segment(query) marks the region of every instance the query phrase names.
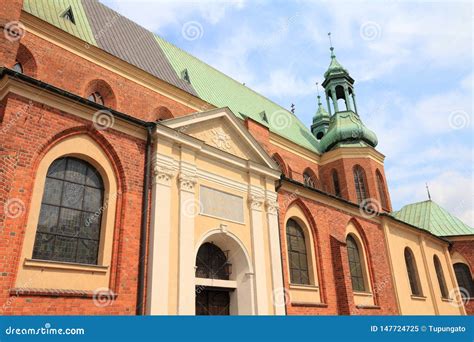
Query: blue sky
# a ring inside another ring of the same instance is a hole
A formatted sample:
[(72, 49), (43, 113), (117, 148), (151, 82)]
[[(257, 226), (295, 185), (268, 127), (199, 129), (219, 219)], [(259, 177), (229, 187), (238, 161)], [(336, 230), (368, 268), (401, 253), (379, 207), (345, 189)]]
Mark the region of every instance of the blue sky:
[(405, 204), (427, 199), (425, 182), (429, 183), (432, 199), (459, 217), (465, 222), (474, 227), (473, 192), (473, 141), (474, 137), (473, 108), (473, 11), (471, 2), (381, 1), (202, 1), (147, 1), (101, 0), (105, 4), (225, 73), (287, 108), (294, 102), (297, 116), (309, 127), (316, 108), (316, 82), (322, 83), (324, 73), (329, 63), (329, 47), (327, 32), (331, 31), (337, 58), (356, 81), (355, 86), (359, 114), (366, 125), (377, 133), (379, 144), (377, 149), (386, 155), (385, 167), (394, 209), (398, 209)]

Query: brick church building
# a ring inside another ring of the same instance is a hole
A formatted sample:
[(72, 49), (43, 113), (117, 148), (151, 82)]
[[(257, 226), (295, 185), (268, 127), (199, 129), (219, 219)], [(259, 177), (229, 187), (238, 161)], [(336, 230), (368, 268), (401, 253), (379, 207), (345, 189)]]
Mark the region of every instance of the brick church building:
[(312, 126), (307, 128), (296, 115), (94, 0), (13, 0), (0, 3), (0, 298), (1, 315), (77, 314), (133, 315), (137, 314), (168, 315), (376, 315), (431, 314), (465, 315), (473, 313), (474, 230), (430, 200), (409, 205), (393, 212), (384, 170), (384, 156), (376, 149), (377, 139), (357, 107), (355, 82), (330, 49), (329, 66), (324, 76), (324, 97), (317, 100)]

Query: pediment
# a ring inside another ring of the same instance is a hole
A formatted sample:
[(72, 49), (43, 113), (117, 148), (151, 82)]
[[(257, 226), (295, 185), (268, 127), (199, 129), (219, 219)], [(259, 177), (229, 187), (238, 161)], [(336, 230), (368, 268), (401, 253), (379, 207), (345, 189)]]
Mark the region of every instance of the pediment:
[(161, 123), (180, 132), (193, 137), (202, 141), (207, 145), (214, 147), (224, 152), (231, 154), (240, 158), (262, 164), (275, 170), (278, 170), (277, 165), (243, 125), (228, 108), (221, 108), (205, 112), (197, 113), (186, 116), (168, 120)]

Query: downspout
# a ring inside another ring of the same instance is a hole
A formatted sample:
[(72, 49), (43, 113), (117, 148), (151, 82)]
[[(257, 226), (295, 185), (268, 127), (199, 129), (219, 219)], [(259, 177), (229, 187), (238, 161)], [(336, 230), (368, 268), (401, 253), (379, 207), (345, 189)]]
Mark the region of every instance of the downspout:
[(136, 315), (144, 315), (144, 301), (145, 279), (145, 273), (147, 245), (147, 228), (148, 218), (150, 177), (151, 169), (152, 130), (156, 125), (155, 123), (151, 123), (146, 126), (147, 132), (147, 136), (145, 158), (144, 180), (143, 185), (142, 212), (140, 235), (139, 262), (138, 279), (137, 298)]

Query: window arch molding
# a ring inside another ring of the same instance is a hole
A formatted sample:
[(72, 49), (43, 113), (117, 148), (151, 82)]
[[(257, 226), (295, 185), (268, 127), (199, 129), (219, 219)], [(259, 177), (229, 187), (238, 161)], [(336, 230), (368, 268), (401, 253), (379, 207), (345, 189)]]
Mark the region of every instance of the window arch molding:
[(386, 184), (385, 179), (379, 169), (377, 169), (376, 172), (376, 177), (377, 189), (379, 194), (380, 202), (382, 209), (384, 209), (388, 211), (390, 210), (389, 199)]
[(372, 273), (370, 257), (368, 251), (368, 243), (366, 238), (363, 232), (360, 228), (359, 223), (353, 219), (348, 222), (346, 229), (345, 242), (350, 237), (352, 237), (358, 248), (364, 284), (364, 289), (360, 292), (368, 292), (372, 293)]
[(318, 189), (319, 187), (319, 181), (317, 177), (315, 172), (310, 168), (309, 167), (305, 169), (303, 173), (303, 180), (305, 185), (315, 189)]
[[(308, 267), (309, 285), (314, 286), (319, 286), (322, 281), (322, 276), (319, 265), (320, 256), (319, 253), (319, 249), (316, 249), (315, 241), (317, 241), (318, 237), (312, 221), (306, 213), (306, 209), (306, 208), (297, 200), (290, 204), (286, 213), (284, 223), (284, 236), (281, 238), (284, 239), (286, 253), (288, 253), (289, 248), (287, 240), (287, 225), (290, 220), (295, 221), (299, 226), (304, 234), (307, 262)], [(291, 284), (290, 273), (290, 259), (288, 254), (285, 261), (287, 262), (286, 271), (289, 277), (289, 281)], [(323, 295), (321, 292), (321, 301)]]
[(365, 200), (369, 198), (370, 196), (368, 189), (367, 178), (365, 170), (358, 164), (356, 164), (353, 168), (353, 178), (356, 197), (357, 203), (360, 204)]
[(31, 51), (24, 45), (20, 44), (17, 52), (16, 59), (14, 64), (18, 63), (20, 64), (22, 69), (22, 73), (28, 76), (35, 78), (37, 78), (37, 63), (35, 58)]
[[(85, 87), (83, 92), (83, 96), (87, 99), (90, 99), (92, 95), (95, 99), (99, 95), (102, 101), (104, 106), (115, 109), (117, 108), (117, 103), (116, 96), (111, 86), (105, 81), (101, 79), (95, 79), (90, 81), (89, 81)], [(96, 100), (92, 102), (97, 102)], [(101, 104), (100, 102), (97, 103)]]
[(406, 269), (408, 283), (412, 296), (423, 296), (423, 292), (420, 277), (415, 255), (410, 247), (404, 247), (404, 258)]
[[(119, 179), (116, 175), (116, 167), (107, 153), (99, 143), (88, 134), (72, 134), (57, 140), (41, 157), (36, 164), (33, 189), (27, 217), (27, 226), (21, 256), (21, 260), (16, 283), (16, 287), (30, 287), (66, 289), (77, 289), (77, 283), (81, 283), (85, 290), (92, 290), (100, 286), (111, 288), (110, 283), (110, 276), (112, 265), (113, 236), (116, 224), (116, 217), (121, 217), (117, 210), (120, 206), (122, 189)], [(32, 259), (33, 251), (47, 172), (52, 163), (56, 160), (64, 157), (72, 157), (83, 160), (95, 168), (102, 178), (104, 191), (104, 204), (102, 212), (100, 238), (97, 265), (82, 265), (53, 261), (47, 262), (57, 268), (55, 273), (46, 267), (41, 277), (33, 277), (31, 272), (35, 272), (37, 267), (45, 268), (40, 261)], [(65, 276), (61, 271), (56, 271), (62, 269), (67, 270), (73, 267), (76, 271)], [(97, 277), (89, 278), (91, 268), (96, 271)], [(90, 270), (84, 275), (85, 269)], [(84, 282), (78, 281), (84, 277)], [(35, 286), (35, 281), (41, 283)]]
[(274, 153), (272, 156), (272, 159), (276, 162), (282, 173), (283, 174), (287, 177), (290, 177), (290, 175), (286, 165), (281, 157), (278, 153)]
[(435, 270), (436, 275), (437, 277), (438, 287), (442, 296), (440, 297), (445, 299), (449, 298), (449, 293), (443, 268), (443, 266), (439, 257), (435, 254), (433, 256), (433, 263)]

